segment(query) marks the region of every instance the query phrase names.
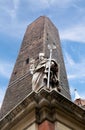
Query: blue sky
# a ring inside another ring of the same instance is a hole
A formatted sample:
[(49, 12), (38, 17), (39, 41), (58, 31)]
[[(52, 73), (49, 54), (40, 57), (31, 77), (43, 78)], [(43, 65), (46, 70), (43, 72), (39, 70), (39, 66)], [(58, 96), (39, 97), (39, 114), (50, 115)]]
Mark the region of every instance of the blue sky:
[(64, 57), (69, 84), (71, 92), (72, 98), (74, 98), (74, 89), (76, 88), (79, 94), (82, 98), (85, 98), (85, 47), (85, 1), (83, 0), (62, 0), (64, 1), (56, 0), (0, 0), (0, 107), (9, 81), (12, 70), (16, 60), (25, 31), (27, 26), (37, 18), (42, 15), (45, 15), (49, 17), (58, 29), (59, 31)]

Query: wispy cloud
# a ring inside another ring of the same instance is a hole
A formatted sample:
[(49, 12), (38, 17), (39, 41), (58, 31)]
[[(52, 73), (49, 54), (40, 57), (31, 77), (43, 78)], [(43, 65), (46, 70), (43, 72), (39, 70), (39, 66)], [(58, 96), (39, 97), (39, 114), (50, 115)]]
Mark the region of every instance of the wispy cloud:
[(69, 80), (78, 79), (80, 79), (81, 82), (81, 78), (83, 81), (83, 78), (85, 82), (85, 68), (84, 70), (85, 66), (85, 59), (80, 59), (82, 60), (76, 63), (68, 53), (65, 53), (66, 69), (67, 69), (68, 77)]
[(10, 78), (11, 70), (12, 72), (13, 67), (12, 63), (9, 63), (0, 61), (0, 76), (2, 76), (8, 79)]
[[(38, 17), (38, 15), (43, 15), (43, 14), (47, 15), (57, 17), (57, 12), (65, 12), (64, 13), (68, 12), (68, 8), (73, 7), (77, 9), (75, 10), (79, 10), (79, 6), (78, 4), (82, 1), (81, 0), (77, 0), (77, 3), (76, 0), (63, 0), (62, 2), (58, 0), (26, 0), (21, 0), (23, 1), (17, 0), (12, 0), (10, 3), (10, 0), (6, 0), (4, 1), (0, 1), (0, 19), (1, 17), (0, 24), (0, 32), (4, 32), (10, 35), (15, 36), (19, 36), (23, 34), (26, 27), (31, 21), (32, 20)], [(72, 25), (70, 29), (69, 27), (60, 33), (61, 34), (61, 38), (64, 39), (77, 40), (85, 42), (85, 40), (84, 36), (83, 31), (85, 28), (82, 27), (84, 27), (84, 23), (83, 25), (74, 27)], [(55, 16), (53, 10), (56, 10), (55, 15)], [(60, 7), (61, 8), (65, 10), (61, 11)], [(80, 10), (81, 14), (83, 14), (82, 13)], [(52, 10), (50, 9), (51, 7), (52, 9)], [(66, 12), (63, 11), (67, 10), (66, 11)], [(76, 12), (79, 13), (79, 12), (80, 11)], [(66, 16), (66, 14), (63, 15)], [(59, 8), (60, 10), (58, 10)], [(81, 7), (80, 9), (81, 10)]]
[[(3, 79), (9, 80), (13, 68), (13, 64), (12, 63), (9, 63), (7, 62), (6, 61), (4, 62), (4, 61), (0, 61), (0, 79), (2, 79), (3, 76)], [(3, 86), (4, 85), (4, 80), (3, 81), (2, 85), (0, 84), (0, 107), (1, 107), (4, 96), (5, 95), (5, 91), (6, 91), (6, 86), (5, 87)], [(1, 81), (1, 80), (0, 81)], [(0, 82), (1, 83), (1, 82)]]
[[(67, 9), (71, 7), (78, 8), (77, 4), (81, 2), (80, 0), (75, 1), (77, 0), (63, 0), (62, 2), (58, 0), (38, 0), (37, 2), (37, 0), (22, 0), (22, 2), (23, 4), (23, 1), (24, 1), (24, 5), (25, 4), (27, 4), (26, 9), (28, 5), (30, 9), (30, 11), (36, 11), (34, 12), (43, 10), (47, 9), (52, 8), (54, 7), (56, 10), (59, 9)], [(21, 3), (21, 7), (22, 5)], [(52, 13), (52, 10), (51, 11)]]
[[(74, 5), (75, 3), (76, 5), (76, 1), (77, 0), (63, 0), (62, 2), (58, 0), (49, 0), (51, 1), (47, 0), (40, 0), (37, 2), (41, 5), (42, 5), (43, 8), (48, 8), (52, 6), (56, 6), (58, 8), (69, 8), (69, 7)], [(33, 4), (35, 0), (31, 0), (31, 1)], [(78, 3), (80, 0), (77, 1)]]
[(22, 22), (18, 21), (18, 16), (17, 16), (19, 11), (23, 12), (21, 11), (23, 10), (18, 10), (19, 6), (19, 4), (20, 0), (14, 0), (10, 2), (10, 0), (6, 0), (4, 1), (0, 1), (0, 18), (1, 16), (0, 25), (0, 32), (6, 33), (8, 35), (12, 36), (17, 37), (17, 33), (18, 35), (19, 33), (18, 38), (20, 35), (21, 37), (23, 33), (25, 28), (26, 28), (27, 24), (28, 23), (29, 25), (29, 20), (27, 23), (27, 21)]
[(67, 29), (60, 31), (60, 33), (61, 39), (66, 40), (76, 41), (85, 43), (85, 24), (80, 25), (80, 24), (76, 25), (71, 26), (73, 27), (68, 27)]
[(5, 90), (6, 88), (2, 86), (0, 86), (0, 107), (1, 107), (3, 99), (5, 94)]
[(5, 16), (8, 15), (8, 18), (9, 16), (11, 21), (13, 17), (14, 18), (15, 18), (19, 4), (19, 1), (21, 0), (12, 0), (10, 3), (10, 0), (6, 0), (4, 1), (0, 1), (0, 10), (4, 11), (3, 12), (0, 13), (1, 16), (3, 16), (1, 14), (2, 13), (4, 17), (5, 14)]

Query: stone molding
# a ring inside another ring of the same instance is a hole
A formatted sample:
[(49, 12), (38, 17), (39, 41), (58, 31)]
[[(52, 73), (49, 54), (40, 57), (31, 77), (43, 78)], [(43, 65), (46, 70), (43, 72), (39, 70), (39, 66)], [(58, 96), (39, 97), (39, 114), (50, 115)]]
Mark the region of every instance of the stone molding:
[(46, 120), (50, 120), (49, 121), (54, 123), (57, 120), (59, 120), (58, 115), (58, 113), (62, 113), (67, 116), (70, 120), (72, 120), (80, 125), (85, 128), (85, 110), (84, 110), (80, 107), (75, 104), (60, 93), (54, 90), (50, 91), (48, 91), (44, 89), (43, 88), (40, 92), (36, 93), (37, 92), (32, 92), (27, 96), (16, 106), (0, 120), (0, 129), (3, 130), (7, 130), (7, 129), (12, 127), (12, 126), (17, 124), (17, 121), (19, 121), (28, 114), (32, 112), (33, 111), (35, 111), (35, 119), (33, 121), (39, 124)]

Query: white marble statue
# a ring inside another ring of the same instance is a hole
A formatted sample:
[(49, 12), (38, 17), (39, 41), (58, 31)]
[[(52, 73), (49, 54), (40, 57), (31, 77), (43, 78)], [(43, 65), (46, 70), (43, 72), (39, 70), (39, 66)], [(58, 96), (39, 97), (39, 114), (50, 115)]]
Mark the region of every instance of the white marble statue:
[[(34, 61), (30, 62), (32, 63), (31, 66), (31, 70), (30, 68), (32, 75), (33, 73), (32, 84), (32, 90), (35, 91), (39, 91), (41, 88), (45, 87), (43, 88), (47, 88), (48, 73), (49, 63), (49, 59), (48, 59), (44, 57), (44, 53), (39, 53), (39, 62), (37, 66), (34, 65)], [(49, 86), (50, 84), (49, 89), (55, 89), (59, 91), (60, 91), (59, 88), (59, 70), (58, 65), (54, 59), (52, 59), (50, 65), (50, 77)]]

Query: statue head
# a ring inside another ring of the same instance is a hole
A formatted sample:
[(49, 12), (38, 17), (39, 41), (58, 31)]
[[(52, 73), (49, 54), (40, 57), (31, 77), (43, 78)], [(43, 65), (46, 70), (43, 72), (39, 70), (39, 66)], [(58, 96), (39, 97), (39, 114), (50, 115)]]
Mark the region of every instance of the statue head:
[(43, 60), (45, 55), (44, 53), (39, 53), (39, 60)]

